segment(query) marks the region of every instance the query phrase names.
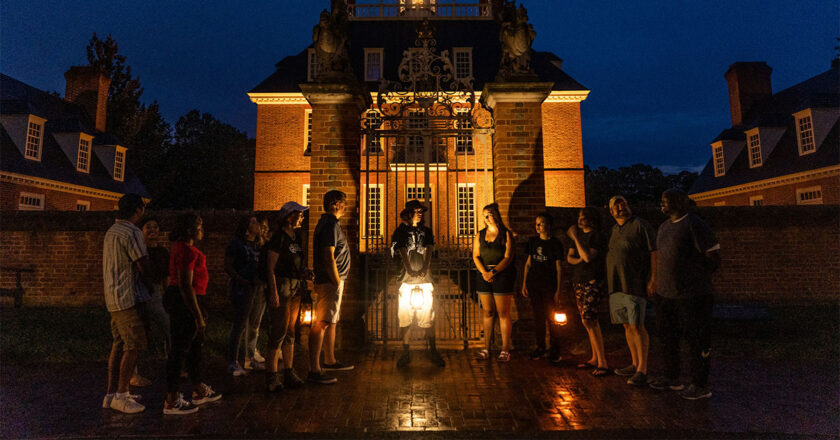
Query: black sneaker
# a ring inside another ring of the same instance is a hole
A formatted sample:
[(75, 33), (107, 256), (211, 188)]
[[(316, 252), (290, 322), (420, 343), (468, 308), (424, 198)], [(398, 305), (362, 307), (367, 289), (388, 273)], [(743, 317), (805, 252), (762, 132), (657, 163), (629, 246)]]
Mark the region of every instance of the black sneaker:
[(446, 363), (437, 350), (428, 350), (427, 355), (429, 359), (432, 363), (438, 367), (445, 367)]
[(637, 372), (627, 380), (627, 384), (634, 386), (643, 386), (647, 385), (647, 375), (641, 372)]
[(559, 350), (551, 349), (548, 353), (548, 359), (550, 363), (554, 364), (558, 364), (562, 362), (563, 358), (560, 354)]
[(271, 393), (280, 392), (284, 389), (284, 386), (282, 378), (280, 374), (276, 372), (267, 373), (266, 382), (266, 391)]
[(336, 363), (332, 364), (322, 364), (322, 370), (333, 371), (346, 371), (355, 369), (353, 365), (346, 365), (341, 363), (337, 361)]
[(708, 388), (703, 387), (699, 387), (693, 384), (679, 394), (681, 397), (688, 400), (697, 400), (706, 398), (710, 398), (712, 394)]
[(633, 376), (636, 372), (636, 366), (631, 364), (621, 368), (616, 369), (615, 368), (614, 373), (619, 376), (624, 376), (628, 377)]
[(411, 361), (410, 356), (410, 352), (407, 350), (403, 350), (403, 351), (399, 358), (397, 362), (397, 367), (399, 368), (403, 368), (407, 366)]
[(531, 360), (538, 360), (543, 358), (546, 357), (546, 349), (536, 348), (535, 350), (531, 352), (530, 357)]
[(301, 387), (304, 383), (302, 379), (298, 376), (293, 369), (283, 369), (283, 381), (285, 388), (293, 389)]
[(309, 382), (321, 384), (333, 384), (337, 383), (337, 378), (329, 376), (325, 374), (321, 371), (310, 371), (306, 377), (306, 381)]
[(668, 390), (675, 391), (679, 391), (684, 390), (685, 386), (677, 380), (673, 380), (662, 377), (651, 381), (648, 385), (653, 389), (661, 391)]

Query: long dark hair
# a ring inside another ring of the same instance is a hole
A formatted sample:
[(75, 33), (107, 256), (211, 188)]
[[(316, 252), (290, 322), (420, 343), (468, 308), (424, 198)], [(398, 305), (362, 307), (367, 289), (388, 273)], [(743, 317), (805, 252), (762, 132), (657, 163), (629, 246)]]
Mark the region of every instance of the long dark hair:
[(185, 242), (192, 238), (192, 236), (196, 228), (197, 223), (201, 218), (199, 214), (195, 212), (187, 212), (180, 215), (176, 218), (175, 226), (169, 236), (170, 241), (174, 242), (179, 241)]
[(494, 202), (483, 207), (483, 211), (485, 210), (490, 212), (491, 216), (493, 216), (496, 226), (500, 232), (505, 232), (509, 231), (505, 224), (500, 213), (498, 204)]

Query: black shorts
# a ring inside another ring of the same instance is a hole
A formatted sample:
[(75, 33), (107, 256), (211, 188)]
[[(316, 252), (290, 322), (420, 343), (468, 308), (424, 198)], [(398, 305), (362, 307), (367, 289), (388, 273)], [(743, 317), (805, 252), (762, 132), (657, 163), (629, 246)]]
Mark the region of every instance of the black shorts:
[(497, 274), (492, 282), (488, 282), (483, 279), (480, 272), (476, 272), (476, 290), (478, 294), (508, 295), (512, 295), (515, 290), (516, 272), (512, 268), (508, 268)]

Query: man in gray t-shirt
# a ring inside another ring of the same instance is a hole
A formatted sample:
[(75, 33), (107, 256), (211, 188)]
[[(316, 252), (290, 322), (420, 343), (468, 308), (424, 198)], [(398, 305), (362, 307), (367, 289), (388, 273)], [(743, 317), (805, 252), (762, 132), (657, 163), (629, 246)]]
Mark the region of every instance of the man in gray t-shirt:
[(632, 215), (629, 205), (623, 196), (617, 195), (610, 200), (610, 211), (617, 224), (612, 228), (606, 260), (606, 269), (611, 319), (614, 324), (623, 324), (633, 364), (615, 370), (616, 375), (631, 376), (626, 383), (636, 386), (644, 386), (647, 382), (647, 363), (649, 343), (649, 336), (645, 327), (646, 296), (653, 293), (656, 283), (656, 264), (657, 254), (654, 230), (648, 222)]

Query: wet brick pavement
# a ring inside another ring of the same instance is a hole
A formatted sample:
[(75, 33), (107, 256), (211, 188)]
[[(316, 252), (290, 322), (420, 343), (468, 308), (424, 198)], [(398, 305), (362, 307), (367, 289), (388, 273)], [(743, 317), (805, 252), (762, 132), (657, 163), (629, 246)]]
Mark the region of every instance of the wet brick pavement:
[(777, 438), (792, 435), (838, 438), (838, 418), (840, 413), (837, 365), (827, 361), (807, 366), (752, 362), (740, 359), (715, 359), (712, 381), (714, 394), (711, 400), (685, 401), (674, 393), (632, 388), (615, 376), (599, 379), (568, 365), (557, 367), (524, 358), (521, 352), (508, 364), (473, 359), (466, 351), (446, 351), (447, 368), (436, 369), (417, 351), (408, 370), (396, 369), (396, 351), (375, 350), (346, 353), (340, 359), (356, 362), (356, 370), (336, 373), (340, 380), (337, 385), (311, 385), (272, 396), (262, 391), (263, 375), (258, 373), (234, 380), (223, 374), (224, 366), (220, 359), (210, 360), (209, 382), (224, 393), (224, 398), (189, 416), (162, 416), (163, 380), (159, 376), (153, 386), (139, 390), (149, 408), (142, 414), (126, 415), (100, 408), (105, 367), (102, 363), (14, 365), (0, 367), (0, 403), (2, 407), (0, 437), (173, 437), (196, 436), (232, 437), (321, 438), (395, 437), (411, 430), (417, 437), (445, 438), (509, 438), (513, 437), (570, 438), (733, 437)]

